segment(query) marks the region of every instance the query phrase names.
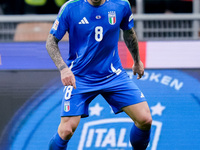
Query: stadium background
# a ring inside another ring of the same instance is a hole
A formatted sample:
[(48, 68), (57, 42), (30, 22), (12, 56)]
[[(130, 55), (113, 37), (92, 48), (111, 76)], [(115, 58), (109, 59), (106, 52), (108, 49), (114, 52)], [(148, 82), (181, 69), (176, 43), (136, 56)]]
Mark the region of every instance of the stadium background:
[[(155, 150), (200, 150), (200, 131), (199, 127), (200, 121), (199, 117), (200, 109), (200, 48), (199, 34), (200, 28), (200, 8), (199, 1), (195, 0), (188, 2), (191, 6), (191, 10), (182, 10), (171, 12), (158, 10), (153, 13), (146, 6), (162, 5), (157, 1), (147, 5), (147, 1), (131, 1), (132, 6), (135, 17), (135, 27), (138, 35), (141, 58), (145, 66), (145, 74), (142, 80), (136, 80), (130, 69), (132, 62), (131, 57), (120, 35), (119, 42), (119, 53), (122, 63), (130, 77), (140, 87), (147, 98), (153, 119), (151, 142), (148, 149)], [(38, 15), (15, 14), (9, 15), (5, 13), (0, 16), (0, 113), (0, 149), (5, 150), (42, 150), (47, 149), (50, 138), (56, 131), (59, 121), (60, 103), (63, 88), (60, 79), (60, 75), (45, 49), (45, 39), (56, 15), (49, 14), (43, 15), (33, 12)], [(74, 136), (70, 142), (69, 149), (88, 150), (98, 149), (113, 150), (130, 150), (128, 139), (131, 122), (125, 114), (114, 115), (102, 97), (98, 96), (90, 105), (90, 117), (82, 120)], [(63, 57), (67, 59), (68, 51), (68, 41), (67, 35), (59, 45)], [(171, 3), (170, 8), (174, 8), (178, 3)], [(1, 7), (6, 5), (2, 3)]]

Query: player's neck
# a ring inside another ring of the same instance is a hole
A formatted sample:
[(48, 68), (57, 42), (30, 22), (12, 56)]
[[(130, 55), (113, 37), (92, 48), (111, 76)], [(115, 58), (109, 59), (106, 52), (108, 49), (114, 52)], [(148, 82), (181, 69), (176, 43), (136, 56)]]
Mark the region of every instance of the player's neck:
[(99, 6), (105, 3), (106, 0), (87, 0), (91, 5), (95, 6)]

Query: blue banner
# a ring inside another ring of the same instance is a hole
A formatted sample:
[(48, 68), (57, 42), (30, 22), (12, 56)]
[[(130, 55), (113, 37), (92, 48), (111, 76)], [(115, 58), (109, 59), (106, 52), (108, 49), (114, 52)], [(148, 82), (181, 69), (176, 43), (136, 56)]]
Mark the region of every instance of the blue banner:
[[(10, 43), (0, 43), (0, 70), (25, 70), (52, 69), (56, 69), (55, 65), (51, 59), (47, 51), (45, 46), (45, 42), (20, 42), (12, 43), (14, 42)], [(69, 43), (67, 42), (59, 42), (59, 47), (62, 55), (65, 60), (68, 56), (68, 51)]]
[[(150, 143), (147, 150), (200, 150), (200, 130), (199, 126), (200, 122), (199, 116), (200, 112), (200, 89), (199, 76), (198, 79), (185, 72), (180, 70), (146, 70), (144, 76), (140, 81), (136, 79), (131, 70), (126, 70), (130, 77), (141, 89), (148, 101), (153, 120), (151, 138)], [(52, 136), (56, 133), (60, 118), (60, 107), (63, 94), (63, 86), (57, 81), (50, 83), (34, 95), (18, 112), (13, 119), (9, 129), (7, 131), (9, 136), (8, 139), (9, 149), (12, 150), (36, 150), (34, 149), (43, 150), (48, 149), (48, 143)], [(131, 119), (124, 113), (122, 113), (115, 115), (103, 97), (99, 95), (91, 103), (89, 108), (90, 116), (82, 119), (76, 131), (68, 145), (69, 150), (116, 150), (132, 150), (129, 141), (129, 133), (133, 123)]]

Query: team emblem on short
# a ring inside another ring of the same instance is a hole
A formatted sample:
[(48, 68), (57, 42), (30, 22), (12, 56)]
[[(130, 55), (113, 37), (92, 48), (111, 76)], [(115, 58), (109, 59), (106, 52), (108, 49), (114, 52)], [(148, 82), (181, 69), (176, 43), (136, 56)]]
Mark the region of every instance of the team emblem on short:
[(70, 111), (70, 101), (65, 101), (64, 104), (64, 111), (66, 112)]
[(108, 20), (111, 25), (114, 25), (116, 22), (116, 12), (115, 11), (112, 11), (108, 12)]

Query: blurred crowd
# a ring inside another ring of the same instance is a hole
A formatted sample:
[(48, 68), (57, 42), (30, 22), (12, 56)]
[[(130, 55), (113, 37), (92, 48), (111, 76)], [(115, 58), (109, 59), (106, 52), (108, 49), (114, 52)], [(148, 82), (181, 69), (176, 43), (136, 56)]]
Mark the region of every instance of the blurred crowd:
[[(57, 14), (61, 5), (65, 3), (68, 0), (0, 0), (0, 14), (49, 14)], [(143, 0), (144, 8), (144, 13), (192, 13), (192, 1), (194, 0)], [(136, 13), (136, 9), (137, 5), (136, 4), (136, 0), (129, 0), (130, 3), (132, 8), (133, 13)]]
[(0, 0), (0, 12), (3, 14), (13, 15), (14, 14), (57, 14), (59, 10), (59, 8), (68, 0)]
[[(143, 0), (144, 2), (144, 13), (192, 13), (193, 5), (193, 0)], [(130, 0), (130, 2), (132, 6), (133, 13), (136, 13), (136, 0)]]

